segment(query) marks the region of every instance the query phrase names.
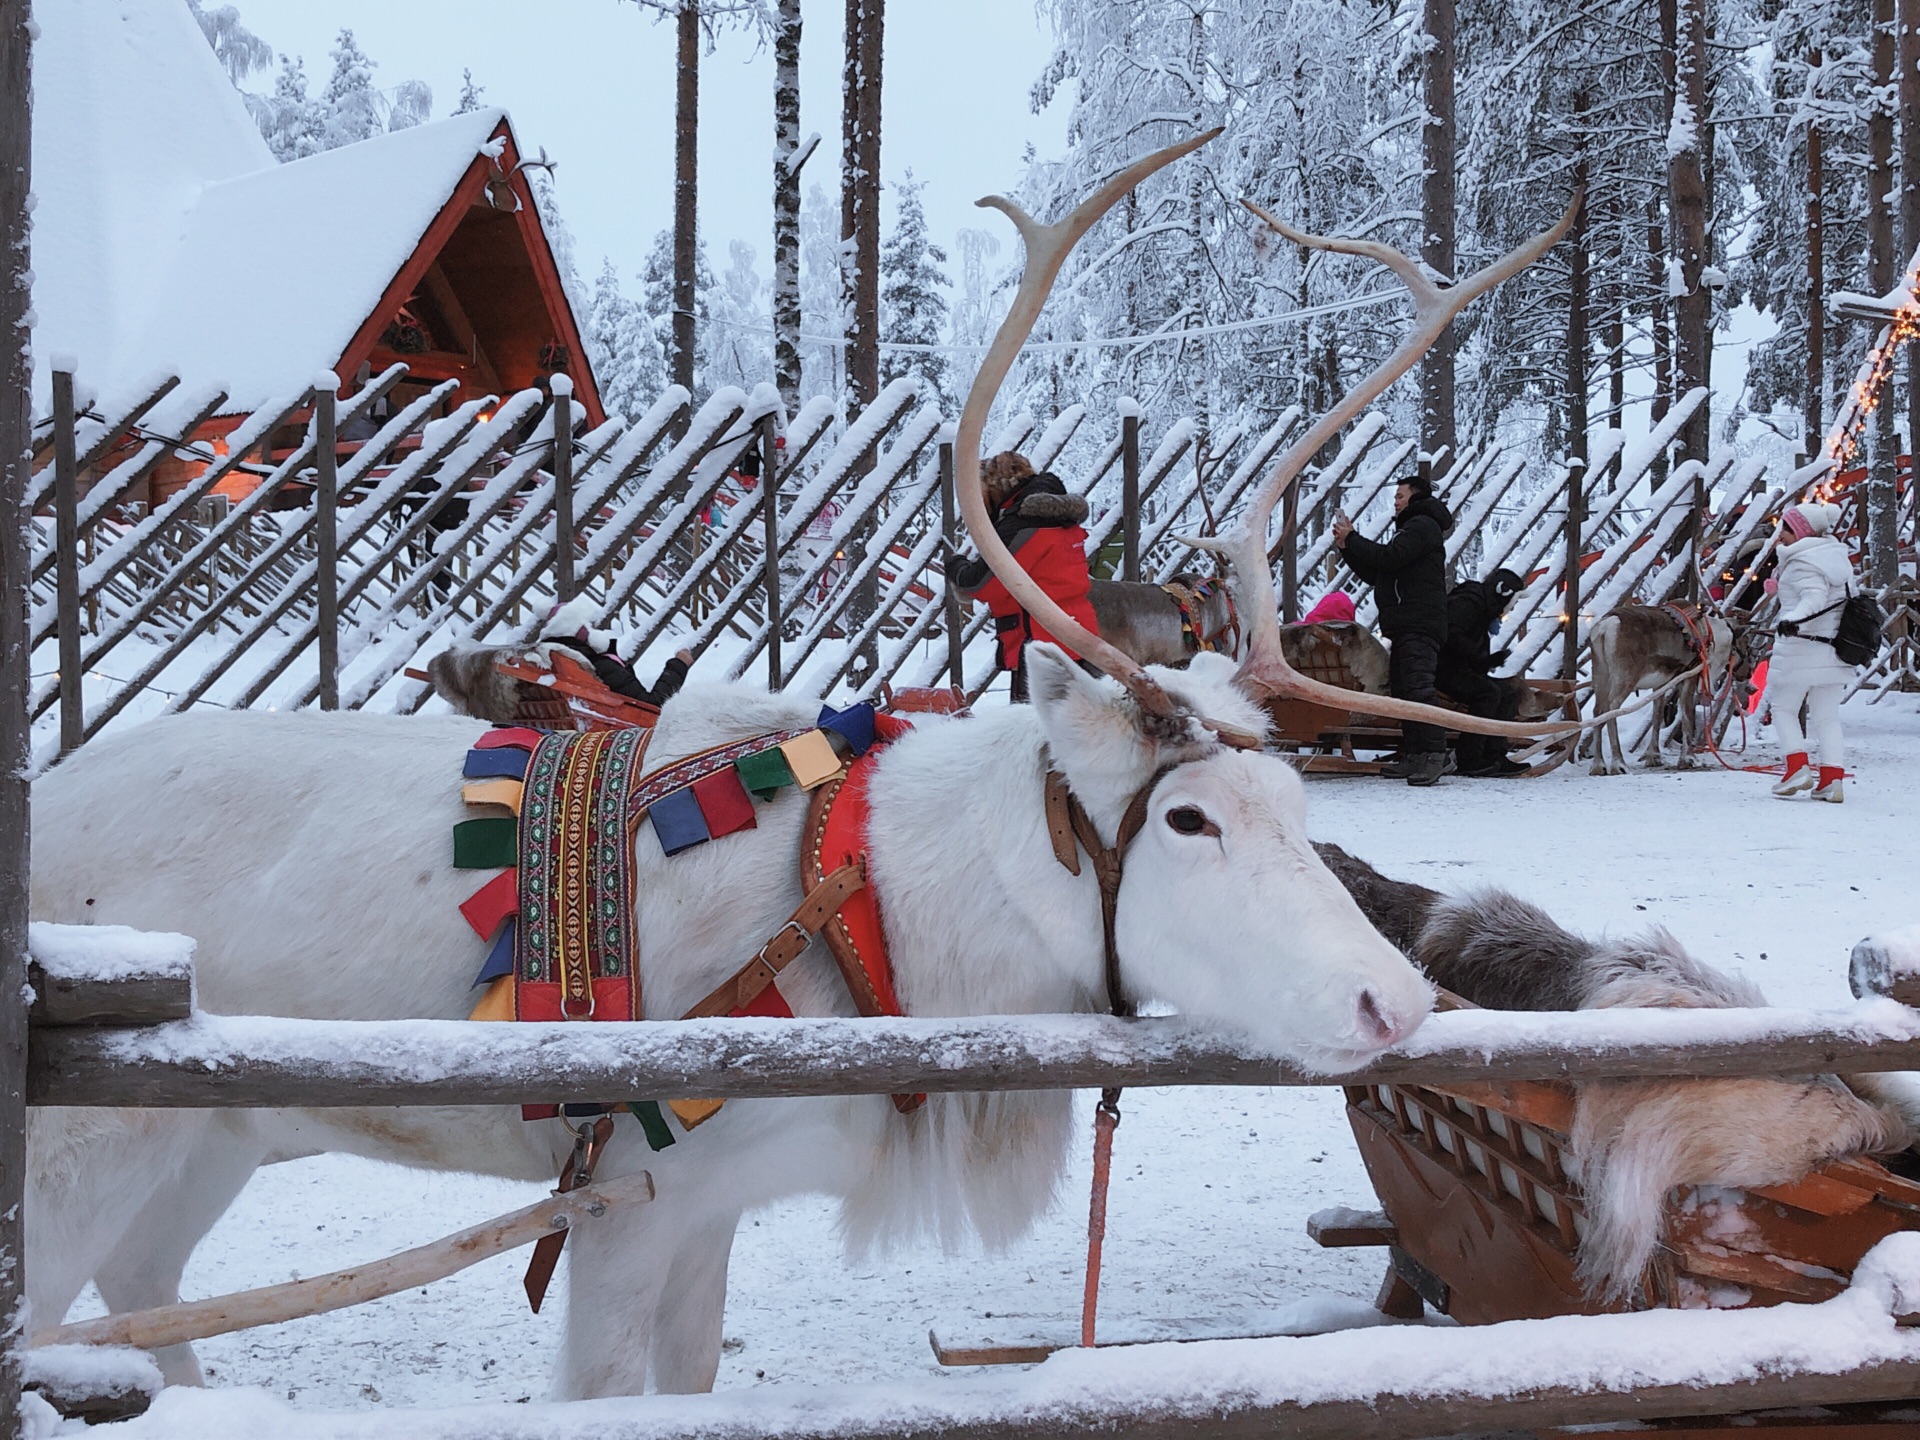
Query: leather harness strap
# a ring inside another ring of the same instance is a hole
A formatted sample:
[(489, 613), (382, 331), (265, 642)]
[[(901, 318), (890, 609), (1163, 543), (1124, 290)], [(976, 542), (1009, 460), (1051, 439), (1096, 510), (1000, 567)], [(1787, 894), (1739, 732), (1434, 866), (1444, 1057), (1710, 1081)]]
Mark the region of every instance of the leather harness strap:
[[(1124, 812), (1112, 847), (1105, 844), (1085, 807), (1068, 790), (1066, 803), (1073, 834), (1092, 862), (1101, 897), (1105, 977), (1111, 1013), (1127, 1018), (1136, 1012), (1122, 985), (1116, 935), (1117, 905), (1127, 849), (1143, 827), (1152, 793), (1171, 765), (1156, 771), (1132, 798)], [(1077, 858), (1072, 863), (1056, 840), (1056, 855), (1071, 874), (1080, 874)], [(1048, 787), (1049, 811), (1058, 773), (1050, 771)], [(1067, 790), (1063, 779), (1057, 788)]]
[(1062, 866), (1076, 877), (1081, 873), (1079, 854), (1073, 818), (1075, 804), (1064, 776), (1056, 771), (1048, 770), (1044, 789), (1046, 822), (1055, 857)]
[(810, 943), (847, 898), (866, 885), (864, 867), (850, 862), (833, 871), (814, 886), (784, 924), (744, 966), (687, 1013), (685, 1019), (715, 1018), (751, 1004)]

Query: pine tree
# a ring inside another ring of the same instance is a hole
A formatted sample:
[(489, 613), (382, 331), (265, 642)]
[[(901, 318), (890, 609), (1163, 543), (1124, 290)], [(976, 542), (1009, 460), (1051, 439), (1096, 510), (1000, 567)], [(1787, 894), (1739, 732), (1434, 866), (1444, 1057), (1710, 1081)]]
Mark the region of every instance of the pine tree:
[(462, 87), (458, 102), (452, 113), (457, 115), (475, 112), (483, 108), (482, 102), (486, 87), (474, 84), (470, 68), (463, 68)]
[(772, 376), (772, 347), (766, 331), (768, 288), (756, 270), (757, 253), (752, 246), (736, 239), (729, 244), (729, 266), (717, 285), (704, 294), (706, 305), (706, 385), (711, 388), (729, 384), (748, 389)]
[(383, 132), (379, 99), (371, 79), (375, 64), (359, 47), (351, 29), (342, 28), (331, 53), (334, 69), (318, 100), (326, 113), (326, 149), (369, 138)]
[[(657, 233), (642, 271), (642, 308), (664, 355), (671, 352), (673, 322), (674, 270), (673, 260), (674, 238), (670, 229)], [(694, 329), (695, 393), (709, 388), (705, 375), (709, 346), (708, 297), (714, 286), (714, 278), (708, 261), (704, 238), (696, 243)]]
[(945, 250), (929, 240), (921, 194), (925, 183), (913, 181), (911, 169), (897, 189), (898, 207), (894, 227), (881, 253), (881, 379), (883, 384), (910, 373), (920, 376), (943, 407), (951, 408), (948, 358), (940, 352), (884, 350), (888, 344), (940, 345), (950, 310), (944, 293), (950, 282), (942, 268), (948, 259)]
[(326, 149), (324, 111), (309, 96), (303, 58), (283, 56), (272, 96), (263, 98), (262, 108), (255, 112), (255, 119), (275, 157), (284, 162), (303, 158)]
[(604, 405), (610, 413), (634, 418), (651, 406), (666, 386), (665, 358), (643, 308), (622, 292), (619, 274), (610, 259), (604, 259), (586, 314), (585, 341)]

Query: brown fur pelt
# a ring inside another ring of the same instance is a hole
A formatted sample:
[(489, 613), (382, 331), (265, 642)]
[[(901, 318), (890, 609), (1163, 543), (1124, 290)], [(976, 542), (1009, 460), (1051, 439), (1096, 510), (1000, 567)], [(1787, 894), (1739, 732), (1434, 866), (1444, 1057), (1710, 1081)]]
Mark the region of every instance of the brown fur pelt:
[(435, 692), (457, 712), (500, 725), (516, 724), (520, 718), (521, 682), (497, 669), (497, 660), (518, 651), (496, 647), (457, 646), (437, 654), (428, 662), (427, 671)]
[[(1904, 1095), (1882, 1077), (1808, 1077), (1594, 1081), (1577, 1084), (1569, 1166), (1586, 1195), (1590, 1224), (1579, 1253), (1581, 1278), (1592, 1293), (1613, 1301), (1631, 1294), (1660, 1242), (1667, 1198), (1677, 1186), (1708, 1184), (1751, 1187), (1790, 1182), (1832, 1158), (1901, 1150), (1913, 1142), (1913, 1114)], [(1767, 1002), (1755, 985), (1698, 961), (1661, 927), (1624, 939), (1591, 940), (1564, 929), (1540, 908), (1499, 889), (1486, 889), (1454, 897), (1388, 878), (1335, 846), (1316, 847), (1377, 929), (1415, 959), (1436, 983), (1480, 1007), (1513, 1010), (1761, 1007)]]

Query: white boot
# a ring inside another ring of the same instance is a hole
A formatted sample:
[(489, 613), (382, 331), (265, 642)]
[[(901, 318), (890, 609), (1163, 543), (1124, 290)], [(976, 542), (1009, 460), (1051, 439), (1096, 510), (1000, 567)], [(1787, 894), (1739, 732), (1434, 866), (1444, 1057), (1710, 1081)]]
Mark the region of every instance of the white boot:
[(1808, 761), (1808, 755), (1804, 752), (1796, 752), (1788, 757), (1786, 773), (1772, 788), (1772, 795), (1781, 798), (1790, 798), (1813, 788), (1817, 783), (1817, 774)]

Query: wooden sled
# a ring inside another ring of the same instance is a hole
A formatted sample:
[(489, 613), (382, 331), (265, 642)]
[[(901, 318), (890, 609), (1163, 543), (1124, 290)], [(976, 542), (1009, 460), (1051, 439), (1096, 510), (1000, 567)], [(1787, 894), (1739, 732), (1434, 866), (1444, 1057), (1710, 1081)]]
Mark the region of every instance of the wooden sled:
[[(1379, 775), (1385, 763), (1383, 756), (1399, 747), (1403, 735), (1397, 722), (1317, 702), (1276, 697), (1261, 702), (1273, 722), (1269, 747), (1303, 756), (1298, 768), (1307, 774)], [(1303, 627), (1301, 640), (1290, 657), (1303, 676), (1342, 689), (1360, 692), (1365, 688), (1348, 667), (1335, 643), (1316, 627)], [(1570, 681), (1521, 678), (1536, 702), (1530, 708), (1541, 714), (1556, 713), (1579, 720), (1576, 686)], [(1529, 766), (1525, 779), (1545, 774), (1565, 763), (1577, 742), (1577, 735), (1540, 742), (1522, 757)], [(1441, 697), (1442, 707), (1458, 710), (1462, 708)]]
[[(1464, 1324), (1653, 1309), (1736, 1309), (1828, 1300), (1846, 1288), (1859, 1261), (1881, 1238), (1920, 1227), (1920, 1182), (1864, 1157), (1829, 1162), (1793, 1183), (1761, 1188), (1685, 1187), (1668, 1201), (1665, 1243), (1628, 1299), (1607, 1303), (1585, 1294), (1576, 1276), (1577, 1248), (1589, 1224), (1585, 1203), (1566, 1166), (1575, 1102), (1571, 1085), (1557, 1082), (1510, 1082), (1447, 1089), (1391, 1084), (1346, 1087), (1347, 1114), (1382, 1211), (1320, 1213), (1308, 1231), (1324, 1247), (1379, 1246), (1389, 1261), (1376, 1305), (1385, 1316), (1414, 1320), (1429, 1308)], [(1758, 1431), (1770, 1440), (1836, 1440), (1920, 1433), (1907, 1405), (1842, 1407), (1820, 1415), (1732, 1416), (1658, 1425), (1662, 1436), (1705, 1436)], [(1580, 1432), (1584, 1435), (1646, 1433), (1645, 1426)]]

